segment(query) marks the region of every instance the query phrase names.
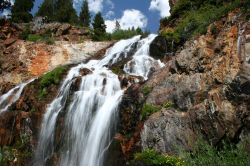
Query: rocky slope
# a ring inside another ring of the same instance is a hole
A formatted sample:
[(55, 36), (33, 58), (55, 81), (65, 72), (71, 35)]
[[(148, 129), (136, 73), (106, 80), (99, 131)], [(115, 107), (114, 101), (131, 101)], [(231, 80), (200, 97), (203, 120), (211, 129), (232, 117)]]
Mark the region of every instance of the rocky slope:
[(151, 115), (144, 125), (141, 135), (141, 141), (143, 149), (149, 148), (153, 148), (163, 153), (173, 153), (177, 151), (176, 146), (190, 150), (198, 138), (201, 137), (215, 145), (220, 144), (222, 140), (228, 139), (232, 142), (237, 143), (245, 138), (249, 132), (250, 98), (250, 45), (249, 41), (250, 31), (250, 22), (245, 21), (241, 13), (237, 10), (221, 20), (214, 23), (217, 29), (216, 33), (212, 33), (210, 28), (206, 34), (188, 42), (177, 52), (175, 56), (170, 58), (165, 67), (160, 71), (155, 73), (145, 85), (153, 88), (147, 97), (146, 103), (162, 106), (161, 111)]
[[(38, 27), (33, 26), (33, 30), (32, 30), (34, 34), (43, 33), (43, 31), (51, 31), (55, 33), (55, 43), (50, 45), (43, 42), (34, 42), (22, 40), (19, 38), (20, 34), (25, 29), (25, 25), (13, 25), (6, 22), (1, 26), (0, 35), (1, 37), (0, 44), (0, 94), (6, 91), (4, 86), (8, 83), (14, 85), (24, 81), (31, 78), (40, 76), (45, 73), (52, 70), (56, 67), (60, 65), (73, 64), (79, 63), (90, 58), (91, 57), (96, 55), (103, 50), (110, 46), (113, 42), (95, 42), (91, 41), (85, 33), (79, 34), (81, 31), (81, 29), (77, 29), (67, 24), (62, 24), (56, 23), (46, 24), (42, 26)], [(72, 41), (65, 41), (64, 38), (72, 38)], [(80, 39), (73, 39), (75, 35)]]

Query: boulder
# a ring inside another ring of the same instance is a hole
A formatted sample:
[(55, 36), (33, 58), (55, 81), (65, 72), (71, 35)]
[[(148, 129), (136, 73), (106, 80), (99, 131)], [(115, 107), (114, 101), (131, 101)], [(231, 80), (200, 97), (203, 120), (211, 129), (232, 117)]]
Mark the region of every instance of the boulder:
[(155, 59), (159, 59), (164, 57), (167, 52), (167, 43), (164, 37), (158, 36), (157, 36), (150, 45), (150, 56), (154, 57)]

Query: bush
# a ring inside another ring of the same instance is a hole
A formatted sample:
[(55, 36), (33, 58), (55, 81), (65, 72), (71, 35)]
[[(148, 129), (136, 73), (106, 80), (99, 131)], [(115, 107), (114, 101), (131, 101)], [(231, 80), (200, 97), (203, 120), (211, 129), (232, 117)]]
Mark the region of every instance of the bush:
[(144, 120), (150, 115), (156, 112), (158, 112), (162, 109), (160, 108), (162, 107), (151, 104), (146, 104), (148, 103), (144, 104), (144, 107), (143, 105), (141, 116), (142, 114), (142, 119), (144, 119)]
[(148, 149), (140, 153), (136, 153), (134, 157), (135, 162), (136, 161), (140, 161), (142, 162), (148, 166), (184, 166), (184, 162), (179, 158), (175, 156), (162, 155), (156, 152), (156, 151), (152, 149)]
[[(228, 166), (248, 166), (250, 162), (250, 155), (249, 153), (243, 144), (242, 144), (237, 147), (233, 145), (224, 143), (222, 148), (220, 149), (217, 148), (209, 144), (202, 140), (199, 140), (195, 146), (193, 150), (193, 152), (184, 152), (182, 157), (186, 164), (190, 166), (198, 166), (202, 165), (213, 166), (223, 166), (221, 165)], [(248, 144), (250, 143), (248, 140)]]
[(161, 28), (169, 24), (172, 25), (175, 21), (174, 29), (170, 31), (162, 29), (161, 35), (166, 37), (167, 40), (173, 41), (178, 44), (179, 42), (183, 43), (190, 38), (198, 35), (205, 34), (209, 25), (215, 21), (218, 20), (225, 15), (230, 11), (234, 10), (236, 8), (242, 8), (243, 12), (246, 13), (246, 18), (248, 12), (244, 12), (249, 10), (250, 5), (249, 1), (235, 0), (179, 0), (173, 9), (170, 17), (163, 18), (161, 21)]
[(19, 37), (24, 40), (26, 40), (28, 37), (30, 33), (31, 35), (31, 31), (29, 23), (27, 26), (26, 24), (24, 31), (23, 30)]
[(144, 95), (144, 96), (148, 96), (150, 92), (151, 92), (153, 88), (148, 86), (144, 86), (142, 90), (142, 91)]
[(64, 73), (65, 73), (67, 68), (62, 66), (60, 66), (56, 68), (52, 71), (42, 76), (40, 80), (39, 99), (40, 98), (42, 98), (46, 96), (47, 94), (47, 89), (50, 85), (55, 84), (53, 85), (58, 85), (60, 82), (62, 78)]

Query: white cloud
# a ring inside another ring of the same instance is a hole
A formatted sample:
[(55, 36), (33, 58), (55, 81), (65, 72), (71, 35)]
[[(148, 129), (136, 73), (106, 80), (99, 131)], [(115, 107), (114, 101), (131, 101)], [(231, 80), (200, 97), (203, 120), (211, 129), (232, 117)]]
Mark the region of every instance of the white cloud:
[(114, 12), (110, 10), (111, 11), (109, 11), (105, 14), (105, 18), (108, 19), (109, 19), (115, 15), (115, 13)]
[(128, 9), (124, 11), (122, 17), (118, 19), (110, 20), (106, 20), (105, 23), (107, 27), (106, 31), (110, 33), (114, 31), (115, 27), (115, 24), (116, 20), (120, 23), (121, 29), (126, 29), (134, 27), (135, 28), (139, 27), (141, 28), (145, 28), (147, 25), (147, 19), (146, 17), (141, 11), (133, 9)]
[[(90, 12), (97, 13), (97, 12), (101, 12), (103, 10), (104, 4), (106, 4), (108, 8), (113, 9), (114, 9), (115, 6), (113, 2), (111, 1), (113, 0), (87, 0), (89, 4), (89, 8)], [(74, 8), (78, 9), (80, 10), (83, 0), (72, 0), (74, 1), (73, 5), (74, 3)]]
[(163, 17), (169, 16), (170, 15), (169, 11), (170, 11), (169, 1), (167, 0), (151, 0), (151, 4), (150, 5), (149, 10), (155, 11), (159, 11), (160, 12), (160, 16)]

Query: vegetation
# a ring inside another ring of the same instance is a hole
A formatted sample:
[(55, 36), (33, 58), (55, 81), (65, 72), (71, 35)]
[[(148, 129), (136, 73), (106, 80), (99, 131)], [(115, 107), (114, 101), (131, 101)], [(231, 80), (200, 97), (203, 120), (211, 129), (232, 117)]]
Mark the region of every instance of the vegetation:
[(142, 109), (142, 113), (141, 114), (143, 120), (144, 118), (144, 120), (150, 115), (156, 112), (158, 112), (162, 109), (160, 108), (162, 107), (151, 104), (146, 103), (146, 105), (145, 103)]
[(114, 40), (116, 40), (127, 39), (137, 35), (142, 35), (143, 37), (148, 35), (150, 33), (148, 32), (143, 32), (141, 28), (138, 27), (137, 29), (132, 28), (132, 29), (123, 30), (121, 29), (116, 29), (111, 35), (110, 33), (110, 38)]
[(73, 1), (71, 0), (56, 0), (58, 1), (52, 0), (45, 0), (39, 9), (36, 15), (45, 17), (46, 16), (50, 21), (67, 22), (65, 23), (77, 24), (79, 23), (78, 18), (78, 17), (74, 8), (73, 7)]
[(32, 9), (34, 4), (34, 0), (15, 0), (14, 6), (12, 8), (12, 21), (15, 22), (19, 23), (22, 22), (30, 22), (32, 19), (33, 18), (30, 12), (31, 12)]
[[(5, 9), (9, 9), (11, 7), (11, 3), (10, 0), (0, 0), (0, 12), (1, 12)], [(0, 165), (1, 166), (1, 163)]]
[(153, 88), (149, 86), (144, 86), (142, 90), (142, 91), (144, 95), (144, 96), (148, 96), (150, 92), (151, 92)]
[(80, 14), (80, 23), (83, 24), (84, 27), (88, 27), (90, 26), (90, 22), (91, 16), (89, 11), (88, 2), (87, 0), (84, 0)]
[[(230, 11), (236, 8), (240, 7), (245, 8), (244, 10), (249, 9), (250, 5), (250, 1), (234, 0), (179, 0), (172, 10), (172, 16), (161, 19), (161, 24), (162, 30), (161, 28), (160, 34), (165, 37), (169, 41), (168, 45), (171, 47), (174, 47), (170, 45), (176, 44), (180, 44), (192, 37), (202, 34), (206, 33), (209, 25), (215, 21), (219, 19)], [(173, 28), (163, 28), (167, 26), (168, 25)]]
[(93, 34), (92, 36), (93, 40), (99, 41), (104, 40), (107, 38), (106, 30), (106, 26), (104, 22), (104, 20), (100, 12), (98, 12), (95, 16), (92, 24), (93, 28)]
[(249, 145), (250, 142), (249, 139), (244, 143), (243, 143), (238, 146), (228, 144), (224, 143), (222, 148), (219, 149), (209, 144), (202, 140), (199, 140), (194, 148), (195, 149), (191, 152), (183, 152), (182, 157), (185, 162), (186, 165), (191, 166), (198, 166), (202, 165), (213, 166), (248, 166), (250, 162), (250, 154), (245, 145)]
[(163, 155), (160, 154), (155, 151), (156, 150), (151, 149), (147, 149), (141, 153), (136, 153), (133, 160), (143, 162), (143, 164), (146, 164), (148, 166), (184, 166), (184, 162), (179, 158), (175, 156)]
[(54, 0), (44, 0), (44, 1), (40, 7), (39, 8), (38, 12), (35, 14), (38, 16), (47, 17), (48, 20), (51, 21), (55, 20), (56, 10), (56, 5)]
[(163, 106), (163, 108), (167, 109), (174, 108), (175, 105), (173, 105), (175, 104), (170, 101), (165, 102), (162, 106)]
[(42, 98), (46, 96), (47, 94), (47, 89), (50, 85), (55, 84), (53, 85), (58, 85), (60, 82), (67, 68), (63, 66), (60, 66), (56, 68), (50, 72), (42, 76), (42, 79), (41, 77), (40, 81), (39, 98)]
[(2, 166), (3, 158), (2, 151), (0, 147), (0, 166)]
[(47, 32), (44, 34), (40, 35), (36, 34), (32, 34), (32, 33), (30, 29), (30, 25), (26, 25), (25, 29), (24, 30), (20, 35), (20, 38), (24, 40), (35, 42), (45, 42), (45, 43), (50, 45), (55, 43), (55, 42), (52, 36), (51, 32)]

